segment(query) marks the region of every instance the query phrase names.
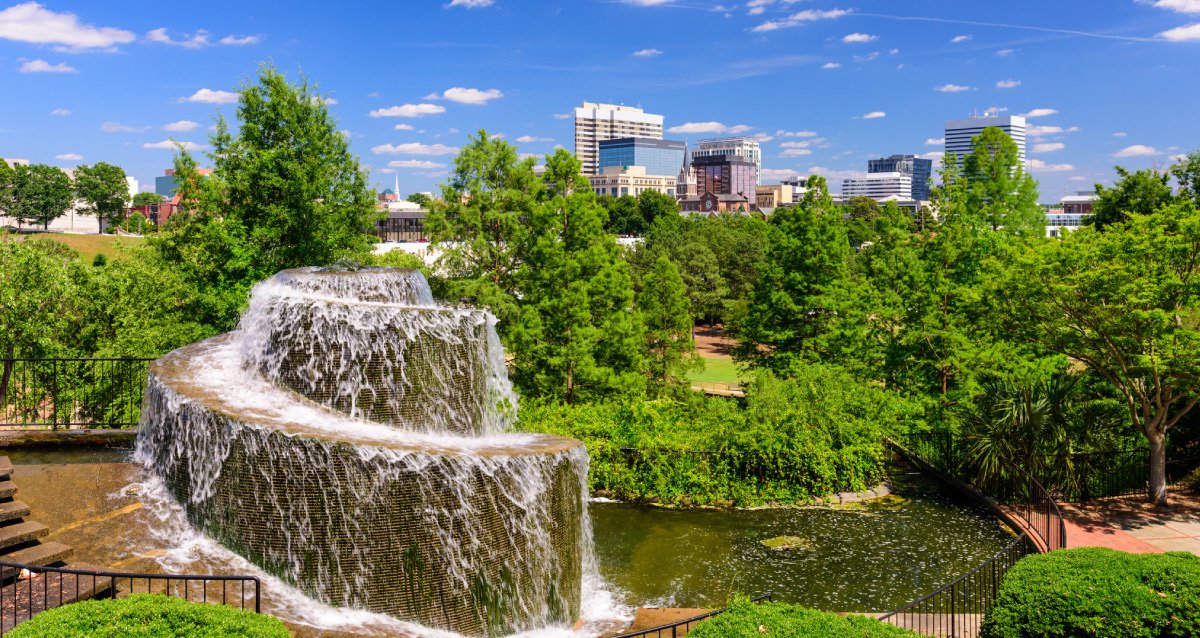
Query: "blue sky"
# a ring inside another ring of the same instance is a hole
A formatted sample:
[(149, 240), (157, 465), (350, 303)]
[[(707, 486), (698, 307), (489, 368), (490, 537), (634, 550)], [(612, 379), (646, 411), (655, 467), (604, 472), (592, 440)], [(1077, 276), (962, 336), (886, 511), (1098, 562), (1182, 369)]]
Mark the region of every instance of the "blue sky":
[(1029, 156), (1045, 202), (1113, 176), (1113, 164), (1138, 168), (1171, 163), (1172, 156), (1200, 147), (1200, 0), (1113, 0), (1034, 2), (755, 0), (740, 3), (681, 0), (530, 2), (511, 0), (457, 0), (442, 2), (68, 2), (0, 3), (0, 155), (65, 166), (103, 161), (121, 165), (147, 188), (171, 161), (168, 138), (204, 146), (217, 109), (232, 117), (236, 87), (268, 59), (292, 77), (303, 71), (332, 99), (331, 108), (382, 188), (399, 178), (401, 193), (435, 189), (468, 134), (482, 127), (518, 144), (522, 153), (545, 154), (559, 144), (573, 150), (573, 108), (585, 100), (624, 103), (663, 115), (670, 139), (757, 133), (762, 139), (765, 184), (791, 174), (822, 173), (840, 188), (840, 178), (865, 171), (867, 159), (897, 153), (939, 154), (944, 122), (995, 106), (1030, 116)]

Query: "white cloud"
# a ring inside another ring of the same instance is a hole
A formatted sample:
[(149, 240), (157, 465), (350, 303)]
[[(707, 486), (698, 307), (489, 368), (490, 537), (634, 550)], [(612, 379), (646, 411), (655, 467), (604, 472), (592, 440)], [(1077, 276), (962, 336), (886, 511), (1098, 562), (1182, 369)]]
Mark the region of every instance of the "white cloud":
[(1167, 40), (1176, 42), (1200, 40), (1200, 23), (1197, 23), (1174, 28), (1159, 34), (1159, 36)]
[(439, 163), (427, 160), (411, 160), (397, 160), (388, 162), (387, 166), (394, 168), (419, 168), (426, 169), (443, 168), (447, 166), (445, 163)]
[(150, 129), (150, 127), (134, 127), (114, 122), (105, 122), (100, 127), (102, 131), (112, 133), (118, 132), (135, 133), (140, 133)]
[(548, 142), (552, 142), (556, 141), (552, 138), (548, 138), (538, 137), (527, 135), (523, 135), (515, 140), (519, 143)]
[(1052, 152), (1064, 149), (1066, 144), (1055, 142), (1051, 143), (1047, 143), (1035, 144), (1032, 150), (1035, 153), (1041, 153)]
[(177, 131), (184, 132), (193, 130), (200, 126), (198, 123), (186, 120), (175, 122), (162, 126), (163, 130), (170, 131)]
[(1200, 0), (1136, 0), (1140, 3), (1145, 4), (1151, 4), (1156, 7), (1181, 13), (1190, 13), (1188, 14), (1200, 13)]
[(875, 111), (863, 115), (862, 118), (865, 119), (869, 119), (882, 118), (886, 116), (886, 113), (882, 111)]
[(871, 42), (877, 40), (879, 36), (861, 33), (856, 32), (845, 36), (841, 39), (845, 43), (862, 43)]
[(396, 172), (395, 169), (387, 168), (383, 168), (379, 169), (373, 169), (377, 172), (387, 174), (391, 174)]
[(952, 38), (951, 43), (960, 43), (970, 41), (972, 40), (972, 35), (966, 34), (968, 35), (960, 35)]
[(569, 119), (573, 117), (573, 114), (568, 113), (562, 114), (555, 113), (551, 116), (556, 119)]
[(899, 50), (898, 48), (894, 48), (889, 51), (890, 56), (891, 55), (894, 55), (899, 54)]
[(1132, 145), (1121, 150), (1114, 154), (1112, 157), (1119, 158), (1156, 155), (1160, 154), (1157, 150), (1152, 147), (1143, 145)]
[(735, 134), (745, 132), (754, 128), (746, 125), (741, 125), (727, 126), (719, 122), (687, 122), (687, 123), (667, 129), (668, 133), (730, 133)]
[(1014, 50), (1012, 49), (1004, 49), (997, 51), (997, 55), (1002, 56), (1007, 56), (1014, 52)]
[(996, 88), (1000, 88), (1004, 89), (1013, 88), (1020, 85), (1022, 81), (1011, 79), (1012, 78), (1004, 80), (998, 81), (996, 84)]
[(499, 133), (490, 134), (489, 137), (490, 140), (504, 139), (506, 138), (506, 134), (502, 132), (497, 132)]
[(1114, 137), (1126, 137), (1128, 133), (1122, 132), (1116, 132), (1111, 135)]
[(93, 49), (110, 49), (116, 45), (135, 41), (136, 35), (132, 32), (121, 29), (80, 24), (76, 15), (69, 13), (56, 13), (46, 9), (36, 2), (25, 2), (0, 11), (0, 38), (38, 44), (55, 44), (77, 51)]
[(367, 93), (367, 97), (375, 98), (380, 97), (380, 93), (378, 92), (373, 92), (368, 94)]
[(395, 124), (394, 128), (397, 130), (414, 130), (413, 126), (405, 123)]
[(663, 51), (657, 49), (651, 48), (636, 51), (631, 55), (641, 57), (651, 57), (661, 55), (663, 54)]
[(1021, 114), (1021, 117), (1029, 118), (1033, 118), (1047, 116), (1056, 114), (1059, 112), (1055, 109), (1043, 108), (1035, 109), (1029, 112)]
[(1187, 155), (1183, 154), (1170, 155), (1170, 159), (1177, 162), (1182, 162), (1187, 159)]
[(167, 139), (157, 143), (144, 143), (142, 146), (143, 149), (162, 149), (173, 150), (177, 148), (181, 145), (184, 149), (189, 151), (198, 150), (204, 150), (210, 148), (206, 145), (193, 143), (189, 141), (178, 142)]
[(339, 132), (343, 137), (347, 138), (351, 138), (353, 135), (352, 131), (348, 130), (349, 129), (345, 129), (343, 130), (339, 130)]
[(435, 178), (444, 176), (448, 174), (448, 171), (417, 171), (415, 174), (417, 175)]
[(327, 105), (335, 105), (340, 102), (335, 98), (329, 97), (313, 96), (310, 101), (314, 104), (318, 104), (323, 103)]
[(447, 134), (456, 134), (460, 132), (458, 129), (451, 127), (447, 132)]
[(929, 138), (925, 141), (925, 145), (930, 146), (944, 146), (945, 142), (945, 138)]
[(56, 154), (55, 159), (67, 161), (79, 161), (84, 159), (83, 156), (76, 153), (69, 153), (65, 154), (57, 155)]
[(942, 159), (945, 155), (945, 153), (941, 151), (936, 151), (930, 152), (924, 154), (918, 155), (919, 158), (924, 159), (933, 160), (937, 161)]
[(374, 154), (391, 154), (396, 155), (400, 154), (421, 155), (444, 155), (457, 153), (459, 149), (456, 147), (452, 147), (439, 144), (427, 145), (419, 143), (407, 143), (397, 145), (387, 144), (376, 146), (371, 149)]
[(445, 113), (445, 107), (440, 105), (421, 103), (423, 104), (408, 104), (370, 111), (368, 115), (375, 118), (382, 117), (422, 117), (426, 115)]
[(448, 8), (457, 6), (469, 9), (480, 8), (491, 6), (494, 2), (494, 0), (453, 0), (443, 7)]
[(859, 170), (850, 170), (840, 171), (818, 166), (812, 166), (807, 170), (807, 175), (816, 175), (824, 177), (829, 180), (831, 186), (837, 186), (840, 191), (840, 182), (832, 181), (853, 178), (862, 178), (867, 176), (867, 172)]
[(489, 89), (485, 91), (472, 88), (454, 87), (447, 90), (439, 97), (436, 93), (425, 97), (424, 99), (444, 99), (460, 103), (482, 105), (486, 104), (489, 100), (503, 97), (503, 93), (496, 89)]
[(763, 180), (776, 180), (789, 179), (795, 177), (800, 176), (800, 171), (797, 169), (774, 169), (764, 168), (759, 173)]
[(51, 115), (62, 116), (67, 116), (72, 112), (69, 110), (60, 108), (55, 110), (51, 111)]
[(781, 157), (794, 157), (807, 155), (811, 155), (812, 151), (808, 149), (798, 148), (788, 148), (781, 153)]
[(941, 86), (934, 87), (933, 91), (944, 92), (959, 92), (972, 90), (972, 87), (953, 84), (949, 83)]
[(770, 20), (759, 25), (751, 29), (752, 32), (763, 32), (772, 31), (778, 29), (799, 26), (806, 22), (816, 21), (824, 19), (835, 19), (849, 13), (849, 11), (840, 9), (824, 10), (814, 10), (810, 9), (793, 14), (785, 19), (776, 21)]
[(756, 133), (753, 137), (761, 143), (773, 140), (775, 136), (772, 136), (766, 133)]
[(260, 35), (238, 37), (230, 35), (219, 40), (220, 44), (232, 46), (242, 46), (252, 44), (256, 44), (262, 41), (263, 37)]
[(53, 65), (41, 59), (36, 59), (31, 61), (26, 61), (18, 70), (22, 73), (78, 73), (79, 71), (63, 62)]
[(840, 68), (842, 64), (833, 62), (830, 62), (825, 64), (822, 68), (825, 69), (833, 69)]
[(184, 39), (176, 40), (171, 38), (168, 34), (166, 28), (158, 28), (150, 31), (146, 33), (146, 40), (152, 42), (195, 49), (212, 45), (208, 40), (210, 34), (204, 30), (199, 30), (194, 34), (184, 34)]
[(802, 131), (791, 132), (783, 130), (778, 130), (775, 136), (784, 137), (814, 137), (818, 134), (815, 132), (806, 130)]
[(761, 6), (751, 8), (748, 12), (748, 15), (759, 15), (761, 14), (766, 10)]
[(202, 88), (191, 96), (183, 99), (183, 101), (201, 103), (222, 104), (235, 103), (238, 99), (238, 94), (233, 92), (221, 91), (214, 91), (206, 88)]
[(1074, 171), (1075, 167), (1070, 164), (1048, 164), (1041, 160), (1037, 159), (1031, 159), (1029, 162), (1029, 168), (1031, 171), (1044, 172), (1055, 172)]
[(1087, 178), (1083, 176), (1073, 176), (1067, 179), (1070, 181), (1087, 181)]

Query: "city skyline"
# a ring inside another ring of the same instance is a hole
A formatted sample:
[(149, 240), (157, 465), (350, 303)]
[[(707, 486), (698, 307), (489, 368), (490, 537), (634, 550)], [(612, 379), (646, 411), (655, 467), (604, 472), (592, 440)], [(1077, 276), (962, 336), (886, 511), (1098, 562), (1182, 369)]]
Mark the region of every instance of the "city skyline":
[[(286, 13), (242, 3), (195, 6), (134, 2), (103, 8), (82, 2), (0, 3), (0, 82), (10, 89), (0, 107), (0, 155), (67, 167), (104, 161), (121, 165), (148, 190), (171, 164), (170, 138), (203, 151), (216, 109), (232, 120), (238, 83), (268, 59), (295, 80), (300, 69), (318, 83), (380, 190), (399, 180), (402, 194), (436, 189), (468, 135), (483, 127), (539, 157), (559, 146), (574, 149), (574, 110), (584, 102), (625, 103), (664, 117), (663, 136), (672, 140), (755, 135), (761, 140), (763, 185), (794, 175), (821, 174), (837, 192), (843, 178), (865, 176), (868, 160), (910, 153), (940, 162), (945, 122), (998, 106), (1027, 119), (1027, 157), (1045, 202), (1113, 178), (1113, 163), (1133, 168), (1170, 165), (1172, 156), (1200, 147), (1193, 106), (1200, 95), (1192, 70), (1200, 63), (1200, 0), (1134, 0), (991, 6), (932, 1), (898, 15), (873, 3), (773, 0), (734, 3), (637, 0), (550, 5), (499, 0), (456, 0), (396, 6), (374, 3), (315, 7)], [(385, 27), (363, 30), (366, 14)]]

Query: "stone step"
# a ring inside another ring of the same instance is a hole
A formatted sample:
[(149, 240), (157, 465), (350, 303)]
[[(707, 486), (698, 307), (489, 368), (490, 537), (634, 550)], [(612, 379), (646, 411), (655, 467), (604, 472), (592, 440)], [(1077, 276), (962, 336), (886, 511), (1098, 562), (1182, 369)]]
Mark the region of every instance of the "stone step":
[(21, 501), (0, 502), (0, 522), (3, 522), (24, 517), (29, 516), (31, 511), (29, 506)]
[[(0, 599), (4, 612), (0, 617), (0, 632), (7, 633), (16, 625), (29, 619), (43, 611), (97, 596), (111, 590), (112, 584), (110, 579), (106, 577), (78, 576), (74, 574), (66, 574), (50, 572), (40, 574), (35, 578), (17, 582), (0, 589)], [(71, 569), (88, 570), (98, 570), (98, 568), (87, 564), (76, 564), (66, 566)]]
[[(73, 555), (73, 547), (55, 542), (48, 542), (31, 545), (11, 551), (6, 554), (0, 556), (0, 561), (30, 565), (44, 566), (69, 560)], [(7, 580), (19, 572), (18, 568), (4, 567), (0, 569), (0, 581)]]
[(18, 490), (17, 486), (10, 480), (5, 479), (0, 481), (0, 498), (7, 498), (14, 497)]
[(12, 474), (13, 466), (8, 456), (0, 457), (0, 477), (8, 477)]
[(0, 528), (0, 548), (5, 548), (32, 540), (44, 537), (49, 534), (49, 529), (44, 525), (40, 523), (32, 521), (25, 521), (1, 527)]

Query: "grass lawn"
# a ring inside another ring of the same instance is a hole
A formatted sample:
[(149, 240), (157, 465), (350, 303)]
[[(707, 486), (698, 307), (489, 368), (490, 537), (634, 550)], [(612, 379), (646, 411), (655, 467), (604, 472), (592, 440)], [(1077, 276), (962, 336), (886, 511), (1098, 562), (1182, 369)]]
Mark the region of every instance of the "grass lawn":
[(739, 373), (732, 359), (725, 357), (704, 357), (705, 367), (703, 371), (690, 373), (688, 378), (693, 381), (737, 383), (742, 377)]
[(23, 239), (51, 239), (66, 245), (80, 254), (83, 263), (90, 265), (96, 254), (103, 253), (110, 259), (119, 258), (120, 254), (117, 246), (124, 246), (129, 247), (141, 245), (146, 240), (141, 237), (132, 237), (108, 235), (85, 234), (47, 233), (17, 235)]

